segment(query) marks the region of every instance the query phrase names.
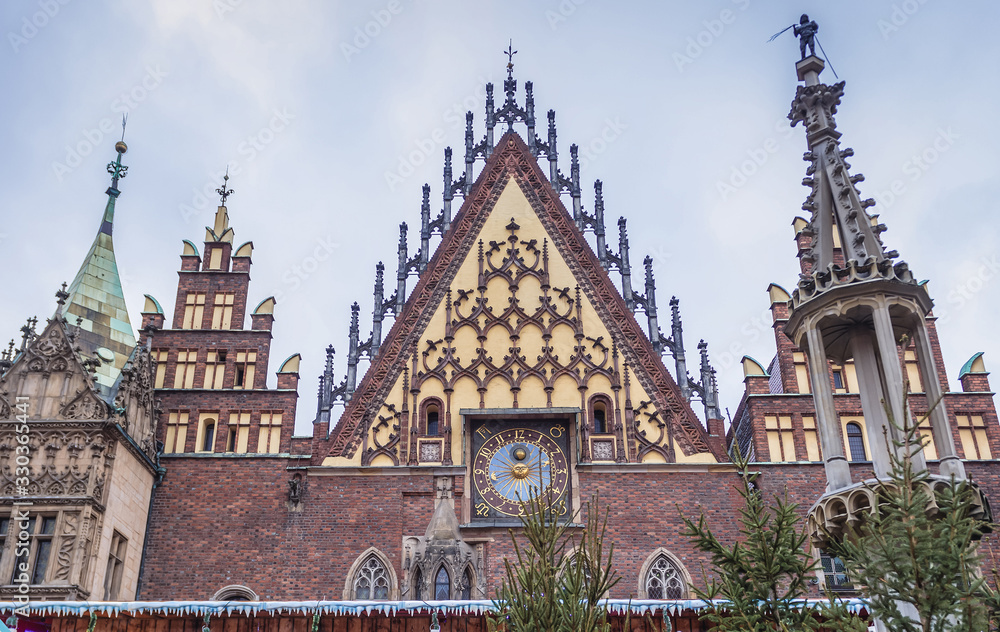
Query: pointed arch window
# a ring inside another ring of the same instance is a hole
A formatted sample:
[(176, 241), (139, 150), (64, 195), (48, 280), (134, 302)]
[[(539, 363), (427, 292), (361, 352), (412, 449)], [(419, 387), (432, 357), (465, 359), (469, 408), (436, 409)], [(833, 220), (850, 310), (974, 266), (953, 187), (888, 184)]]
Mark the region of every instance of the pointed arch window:
[(376, 555), (370, 555), (358, 570), (355, 576), (353, 590), (355, 600), (387, 600), (389, 596), (389, 589), (390, 583), (389, 576), (383, 563)]
[(415, 600), (421, 600), (425, 599), (424, 590), (424, 581), (423, 574), (420, 568), (417, 567), (414, 574), (413, 593)]
[(685, 581), (679, 569), (667, 555), (659, 554), (648, 568), (644, 581), (645, 594), (647, 599), (680, 599), (684, 597), (685, 591)]
[(447, 600), (451, 598), (450, 591), (450, 577), (445, 567), (441, 566), (436, 574), (434, 582), (434, 600)]
[(472, 597), (472, 587), (474, 580), (471, 568), (467, 568), (463, 575), (463, 579), (460, 588), (460, 593), (458, 598), (462, 600), (470, 600)]

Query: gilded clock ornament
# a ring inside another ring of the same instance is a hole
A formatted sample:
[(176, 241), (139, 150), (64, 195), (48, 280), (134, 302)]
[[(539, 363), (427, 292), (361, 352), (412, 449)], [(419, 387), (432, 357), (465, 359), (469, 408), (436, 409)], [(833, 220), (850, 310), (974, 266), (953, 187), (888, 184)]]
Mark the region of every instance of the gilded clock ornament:
[(474, 431), (473, 484), (473, 515), (475, 519), (515, 517), (523, 512), (522, 501), (527, 500), (532, 493), (550, 494), (556, 511), (565, 516), (568, 512), (569, 469), (566, 446), (567, 429), (563, 423), (502, 424), (487, 422)]

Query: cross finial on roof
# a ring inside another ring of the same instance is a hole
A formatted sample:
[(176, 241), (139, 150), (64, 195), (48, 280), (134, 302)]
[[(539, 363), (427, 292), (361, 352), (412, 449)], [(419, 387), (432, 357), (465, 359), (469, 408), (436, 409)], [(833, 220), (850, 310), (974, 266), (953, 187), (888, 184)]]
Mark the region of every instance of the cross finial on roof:
[(65, 303), (66, 299), (68, 299), (70, 295), (66, 290), (67, 288), (67, 283), (63, 282), (60, 290), (57, 291), (55, 295), (57, 299), (57, 303), (61, 308)]
[(509, 42), (508, 49), (503, 53), (508, 56), (508, 62), (507, 66), (508, 76), (512, 76), (513, 65), (512, 61), (513, 55), (519, 51), (513, 50), (512, 45), (512, 38)]
[(225, 207), (228, 196), (234, 193), (234, 189), (227, 189), (227, 185), (229, 177), (228, 174), (228, 164), (227, 169), (222, 187), (216, 190), (221, 197), (221, 206)]

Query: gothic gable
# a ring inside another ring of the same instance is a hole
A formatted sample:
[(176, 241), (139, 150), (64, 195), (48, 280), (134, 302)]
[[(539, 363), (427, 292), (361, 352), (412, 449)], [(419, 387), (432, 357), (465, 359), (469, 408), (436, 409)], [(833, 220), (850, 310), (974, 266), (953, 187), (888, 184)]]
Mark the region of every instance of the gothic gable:
[(94, 420), (107, 418), (110, 412), (107, 403), (98, 396), (92, 371), (97, 365), (81, 359), (75, 348), (75, 341), (62, 317), (57, 316), (49, 321), (44, 331), (33, 339), (17, 357), (10, 369), (0, 379), (0, 419), (12, 419), (18, 412), (12, 408), (17, 402), (28, 403), (27, 416), (32, 419)]
[[(460, 458), (461, 440), (450, 441), (462, 409), (490, 408), (575, 409), (581, 412), (581, 438), (594, 428), (587, 422), (593, 396), (600, 395), (607, 403), (607, 427), (594, 447), (597, 459), (624, 462), (716, 461), (716, 457), (700, 424), (604, 270), (518, 135), (509, 132), (501, 141), (417, 285), (332, 434), (327, 464), (414, 464), (427, 461), (449, 464)], [(426, 406), (435, 406), (441, 428), (434, 438), (420, 439), (427, 431)], [(584, 442), (582, 457), (590, 461), (590, 443)]]

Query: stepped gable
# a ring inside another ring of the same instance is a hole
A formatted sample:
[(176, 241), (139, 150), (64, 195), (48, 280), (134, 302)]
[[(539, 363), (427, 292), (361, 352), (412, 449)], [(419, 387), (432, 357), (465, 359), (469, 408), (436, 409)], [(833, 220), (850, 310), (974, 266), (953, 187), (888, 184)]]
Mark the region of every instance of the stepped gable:
[(685, 454), (710, 453), (720, 461), (727, 460), (721, 450), (710, 442), (707, 434), (589, 245), (558, 197), (525, 143), (517, 133), (509, 130), (500, 140), (459, 212), (418, 282), (357, 390), (347, 404), (339, 423), (332, 429), (329, 456), (352, 457), (359, 448), (368, 429), (410, 358), (414, 354), (435, 311), (443, 302), (457, 271), (476, 246), (481, 231), (511, 177), (516, 182), (551, 239), (553, 246), (569, 267), (580, 288), (592, 304), (639, 383), (649, 395), (665, 423), (669, 423), (674, 437)]

